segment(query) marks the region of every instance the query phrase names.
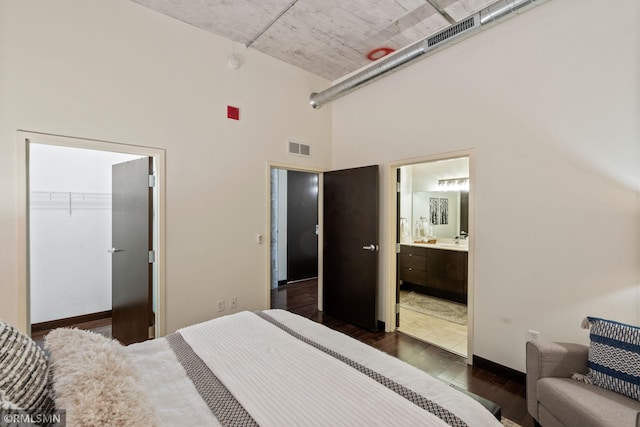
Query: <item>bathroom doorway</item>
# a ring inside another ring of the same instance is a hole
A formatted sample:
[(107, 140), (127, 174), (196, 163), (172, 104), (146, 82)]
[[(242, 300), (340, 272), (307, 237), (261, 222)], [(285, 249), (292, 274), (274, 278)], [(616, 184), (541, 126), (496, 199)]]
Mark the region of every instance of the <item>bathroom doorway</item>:
[(398, 279), (396, 309), (398, 319), (397, 330), (461, 356), (467, 357), (469, 344), (469, 305), (472, 301), (469, 297), (469, 243), (471, 234), (469, 220), (470, 156), (459, 156), (402, 165), (397, 167), (399, 179), (397, 209), (397, 240), (398, 244), (396, 268)]

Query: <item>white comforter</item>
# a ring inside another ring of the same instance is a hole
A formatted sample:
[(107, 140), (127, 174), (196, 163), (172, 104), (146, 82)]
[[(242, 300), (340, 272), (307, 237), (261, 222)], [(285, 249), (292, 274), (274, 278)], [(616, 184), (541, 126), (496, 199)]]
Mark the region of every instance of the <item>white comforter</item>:
[[(297, 339), (253, 313), (242, 312), (188, 327), (178, 331), (195, 352), (230, 391), (260, 426), (335, 426), (344, 425), (383, 426), (402, 425), (440, 426), (446, 424), (435, 416), (341, 361)], [(363, 365), (426, 397), (454, 413), (470, 426), (500, 426), (499, 422), (477, 402), (427, 374), (401, 361), (337, 332), (309, 320), (282, 310), (267, 310), (266, 314), (302, 335)], [(153, 402), (159, 416), (166, 425), (218, 425), (209, 408), (201, 398), (165, 340), (161, 339), (129, 346), (127, 350), (141, 374), (143, 385)]]

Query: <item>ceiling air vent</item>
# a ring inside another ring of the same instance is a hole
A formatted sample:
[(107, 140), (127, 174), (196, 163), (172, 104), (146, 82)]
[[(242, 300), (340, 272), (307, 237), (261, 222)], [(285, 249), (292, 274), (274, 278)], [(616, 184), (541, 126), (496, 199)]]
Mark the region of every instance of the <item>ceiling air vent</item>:
[(288, 150), (289, 154), (307, 157), (311, 157), (310, 145), (297, 142), (293, 141), (288, 141)]
[(431, 37), (427, 40), (428, 47), (431, 47), (475, 27), (475, 20), (476, 16), (474, 15), (463, 21), (457, 24), (452, 26), (441, 32)]

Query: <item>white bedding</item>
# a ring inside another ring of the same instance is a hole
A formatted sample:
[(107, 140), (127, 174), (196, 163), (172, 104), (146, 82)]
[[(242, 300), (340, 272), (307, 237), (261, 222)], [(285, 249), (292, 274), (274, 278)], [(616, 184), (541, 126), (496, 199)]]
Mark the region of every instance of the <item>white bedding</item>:
[[(260, 426), (362, 425), (369, 426), (412, 425), (439, 426), (448, 425), (437, 417), (343, 362), (294, 337), (254, 313), (242, 312), (181, 329), (179, 333)], [(426, 397), (454, 413), (469, 426), (500, 426), (499, 422), (477, 402), (418, 369), (342, 334), (309, 320), (282, 310), (267, 310), (266, 314), (289, 328), (321, 345), (373, 370)], [(188, 420), (189, 425), (220, 425), (199, 394), (164, 338), (130, 346), (126, 349), (140, 372), (143, 384), (163, 424), (182, 425)]]
[(126, 350), (130, 359), (138, 370), (142, 388), (146, 391), (163, 426), (180, 426), (184, 425), (199, 426), (219, 426), (220, 424), (213, 415), (210, 409), (202, 399), (172, 350), (166, 340), (162, 338), (128, 346)]

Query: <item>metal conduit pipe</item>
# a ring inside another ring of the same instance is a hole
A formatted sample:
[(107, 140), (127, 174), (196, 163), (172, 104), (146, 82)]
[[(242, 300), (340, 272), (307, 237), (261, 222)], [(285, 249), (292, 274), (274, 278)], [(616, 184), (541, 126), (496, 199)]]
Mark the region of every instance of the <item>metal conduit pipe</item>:
[(310, 105), (316, 109), (384, 76), (389, 72), (396, 71), (402, 67), (409, 64), (426, 53), (437, 49), (441, 49), (443, 44), (447, 43), (459, 35), (466, 34), (472, 30), (478, 30), (480, 26), (493, 23), (527, 5), (542, 2), (539, 0), (501, 0), (480, 11), (471, 17), (450, 26), (436, 34), (424, 40), (420, 41), (364, 70), (336, 84), (321, 92), (310, 94)]
[(539, 2), (536, 0), (501, 0), (483, 9), (479, 12), (481, 25), (485, 25), (498, 20), (525, 6)]
[(424, 42), (421, 42), (416, 46), (411, 47), (391, 57), (382, 60), (376, 65), (338, 83), (319, 93), (312, 93), (310, 97), (310, 104), (314, 109), (318, 109), (323, 105), (347, 94), (362, 86), (372, 82), (381, 77), (388, 72), (399, 68), (425, 53)]

